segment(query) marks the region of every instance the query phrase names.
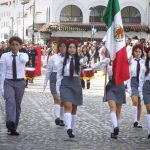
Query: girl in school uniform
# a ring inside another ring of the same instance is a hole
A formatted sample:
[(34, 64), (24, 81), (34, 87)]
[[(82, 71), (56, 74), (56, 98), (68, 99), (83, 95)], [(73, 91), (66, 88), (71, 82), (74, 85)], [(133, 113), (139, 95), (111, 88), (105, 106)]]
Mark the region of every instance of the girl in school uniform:
[(145, 64), (141, 66), (141, 68), (139, 78), (139, 93), (141, 100), (143, 100), (146, 107), (147, 113), (147, 118), (148, 134), (148, 138), (150, 138), (150, 48), (149, 46), (146, 50), (147, 55), (146, 59)]
[(61, 39), (58, 43), (58, 53), (53, 55), (50, 60), (47, 67), (47, 71), (45, 77), (43, 89), (45, 90), (45, 89), (47, 85), (49, 79), (50, 81), (50, 90), (54, 100), (54, 108), (55, 124), (58, 125), (63, 126), (65, 125), (63, 121), (63, 117), (64, 109), (63, 104), (62, 104), (59, 96), (56, 90), (57, 70), (58, 72), (59, 64), (63, 62), (62, 61), (65, 55), (66, 51), (66, 41), (65, 39)]
[(63, 63), (60, 64), (59, 68), (60, 68), (57, 75), (57, 90), (60, 94), (61, 101), (63, 102), (64, 106), (64, 112), (65, 110), (64, 116), (64, 120), (66, 125), (67, 131), (67, 133), (70, 138), (74, 138), (75, 137), (74, 133), (76, 126), (76, 120), (77, 108), (78, 106), (83, 104), (83, 101), (82, 88), (80, 80), (80, 69), (79, 71), (80, 66), (85, 64), (87, 61), (87, 57), (80, 59), (79, 58), (77, 51), (77, 46), (78, 42), (74, 39), (69, 39), (67, 42), (67, 50)]
[(110, 116), (112, 123), (112, 127), (113, 127), (111, 135), (111, 138), (117, 139), (119, 132), (119, 123), (121, 111), (122, 105), (126, 103), (125, 88), (124, 83), (123, 83), (118, 86), (117, 87), (114, 83), (112, 67), (112, 60), (111, 62), (110, 58), (105, 58), (103, 61), (97, 64), (94, 64), (92, 67), (93, 69), (99, 71), (97, 70), (102, 70), (106, 68), (106, 69), (108, 73), (109, 81), (106, 86), (105, 90), (105, 96), (104, 94), (105, 101), (107, 101), (109, 106), (110, 112)]
[[(86, 66), (82, 66), (81, 70), (83, 70), (83, 69), (87, 68), (91, 66), (90, 55), (88, 51), (87, 52), (87, 47), (88, 46), (84, 45), (82, 47), (82, 56), (80, 56), (81, 58), (85, 56), (87, 56), (88, 60), (86, 64), (84, 65)], [(81, 75), (81, 80), (82, 88), (85, 89), (85, 84), (88, 90), (89, 88), (90, 90), (90, 79), (88, 78), (84, 78), (82, 72), (82, 71), (81, 72), (80, 77)]]
[(144, 54), (143, 53), (143, 46), (139, 44), (135, 45), (134, 45), (132, 49), (132, 59), (131, 57), (129, 61), (130, 65), (130, 78), (127, 82), (127, 86), (130, 97), (131, 95), (132, 103), (132, 107), (131, 111), (132, 115), (133, 127), (138, 128), (142, 128), (142, 126), (139, 121), (140, 121), (141, 115), (141, 101), (138, 89), (139, 85), (139, 76), (140, 68), (145, 61), (143, 58)]

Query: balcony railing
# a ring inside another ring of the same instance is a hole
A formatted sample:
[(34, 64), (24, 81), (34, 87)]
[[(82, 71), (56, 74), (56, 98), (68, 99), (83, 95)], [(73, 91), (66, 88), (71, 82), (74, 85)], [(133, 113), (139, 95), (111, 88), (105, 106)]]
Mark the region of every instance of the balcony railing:
[(93, 22), (103, 22), (103, 18), (98, 16), (94, 16), (94, 19), (93, 16), (90, 16), (90, 20), (88, 21)]
[(65, 16), (61, 16), (60, 18), (60, 22), (82, 22), (83, 21), (83, 17), (79, 17)]
[(141, 23), (141, 17), (122, 17), (123, 23)]

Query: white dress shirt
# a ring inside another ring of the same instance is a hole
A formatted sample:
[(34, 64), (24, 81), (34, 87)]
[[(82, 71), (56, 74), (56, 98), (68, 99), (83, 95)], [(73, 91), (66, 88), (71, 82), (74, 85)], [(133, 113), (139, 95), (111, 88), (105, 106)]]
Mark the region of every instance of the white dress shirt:
[[(70, 74), (70, 63), (72, 56), (69, 56), (69, 59), (68, 59), (64, 68), (64, 75), (62, 75), (62, 71), (63, 67), (64, 57), (63, 60), (60, 62), (57, 74), (57, 77), (56, 88), (58, 95), (60, 93), (60, 89), (61, 81), (63, 78), (63, 76), (68, 76), (69, 78)], [(80, 66), (84, 66), (87, 62), (88, 61), (88, 57), (86, 56), (82, 58), (81, 58), (79, 62)], [(80, 75), (75, 72), (75, 67), (74, 70), (74, 72), (73, 77), (77, 77)], [(74, 61), (74, 67), (75, 65), (75, 59)]]
[[(69, 55), (69, 59), (68, 59), (64, 68), (64, 76), (70, 76), (70, 62), (72, 57), (70, 56)], [(74, 69), (74, 73), (73, 75), (74, 77), (77, 76), (79, 75), (75, 72), (75, 68)], [(75, 60), (73, 58), (74, 65), (75, 67)]]
[(62, 58), (65, 58), (61, 56), (61, 53), (57, 53), (59, 54), (56, 54), (52, 56), (51, 57), (47, 67), (47, 69), (44, 82), (44, 88), (46, 88), (48, 81), (50, 78), (51, 73), (53, 72), (57, 72), (59, 67), (60, 67), (60, 64), (62, 64), (64, 59)]
[[(136, 77), (137, 75), (137, 60), (135, 58), (131, 58), (129, 64), (130, 62), (130, 68), (129, 66), (130, 74), (130, 79), (128, 80), (127, 81), (127, 86), (129, 94), (130, 96), (131, 94), (131, 90), (132, 92), (131, 85), (131, 80), (132, 77)], [(139, 62), (140, 64), (140, 71), (142, 67), (145, 63), (145, 59), (141, 59), (141, 57)]]
[[(13, 79), (13, 75), (12, 64), (13, 56), (11, 55), (15, 55), (11, 52), (6, 52), (8, 53), (4, 53), (1, 57), (2, 65), (3, 67), (1, 73), (0, 71), (0, 76), (4, 78), (3, 79), (0, 79), (1, 80), (2, 80), (2, 84), (4, 80), (7, 79)], [(27, 54), (25, 53), (18, 52), (16, 55), (17, 55), (16, 58), (16, 65), (17, 75), (17, 79), (20, 79), (25, 77), (25, 65), (26, 63), (29, 59)]]
[(112, 65), (110, 65), (110, 58), (106, 58), (104, 59), (100, 62), (99, 63), (95, 63), (92, 67), (92, 69), (96, 70), (96, 71), (100, 70), (99, 71), (103, 70), (107, 67), (108, 76), (111, 77), (113, 76)]
[[(140, 97), (141, 97), (142, 100), (143, 98), (143, 86), (146, 81), (146, 80), (150, 80), (150, 70), (147, 76), (145, 76), (146, 69), (145, 65), (142, 65), (140, 70), (139, 79), (139, 89), (138, 87)], [(150, 60), (149, 62), (149, 68), (150, 66)]]
[[(133, 78), (131, 77), (136, 77), (137, 75), (137, 60), (134, 58), (132, 58), (129, 63), (130, 63), (130, 69), (129, 67), (130, 71), (130, 77)], [(140, 61), (139, 62), (141, 67), (145, 62), (145, 60), (140, 58)]]

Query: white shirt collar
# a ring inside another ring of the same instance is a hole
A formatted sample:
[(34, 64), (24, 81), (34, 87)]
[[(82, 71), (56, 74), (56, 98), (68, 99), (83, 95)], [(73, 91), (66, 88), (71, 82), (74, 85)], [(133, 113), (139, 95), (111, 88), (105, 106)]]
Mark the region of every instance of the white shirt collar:
[(74, 58), (74, 56), (69, 55), (69, 59)]
[[(18, 51), (16, 55), (18, 56), (20, 52)], [(14, 55), (11, 50), (10, 54), (13, 55)]]
[(141, 57), (138, 59), (134, 57), (134, 60), (138, 61), (136, 60), (141, 60)]

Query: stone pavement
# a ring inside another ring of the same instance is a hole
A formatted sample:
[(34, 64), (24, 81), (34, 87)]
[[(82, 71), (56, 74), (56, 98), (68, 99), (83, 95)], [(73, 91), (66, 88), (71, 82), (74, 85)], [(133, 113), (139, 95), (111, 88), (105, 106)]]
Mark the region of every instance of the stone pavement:
[(120, 125), (120, 134), (118, 140), (110, 139), (111, 125), (107, 103), (102, 102), (104, 79), (104, 77), (95, 78), (91, 80), (91, 90), (86, 90), (88, 89), (83, 90), (84, 96), (84, 105), (78, 108), (77, 128), (76, 137), (73, 139), (69, 139), (67, 135), (64, 127), (59, 127), (55, 126), (54, 122), (53, 109), (53, 100), (49, 91), (48, 86), (44, 94), (42, 91), (43, 76), (41, 77), (37, 77), (34, 81), (34, 83), (29, 85), (29, 88), (27, 88), (23, 99), (22, 108), (21, 118), (20, 123), (18, 130), (20, 133), (20, 137), (14, 137), (7, 135), (7, 131), (5, 127), (5, 121), (4, 102), (2, 98), (0, 98), (0, 150), (89, 150), (150, 150), (150, 140), (147, 139), (146, 123), (145, 122), (146, 120), (145, 115), (146, 113), (144, 105), (142, 117), (143, 129), (133, 129), (131, 122), (131, 113), (130, 115), (131, 103), (130, 99), (127, 94), (127, 105), (124, 105), (123, 108), (122, 117)]

